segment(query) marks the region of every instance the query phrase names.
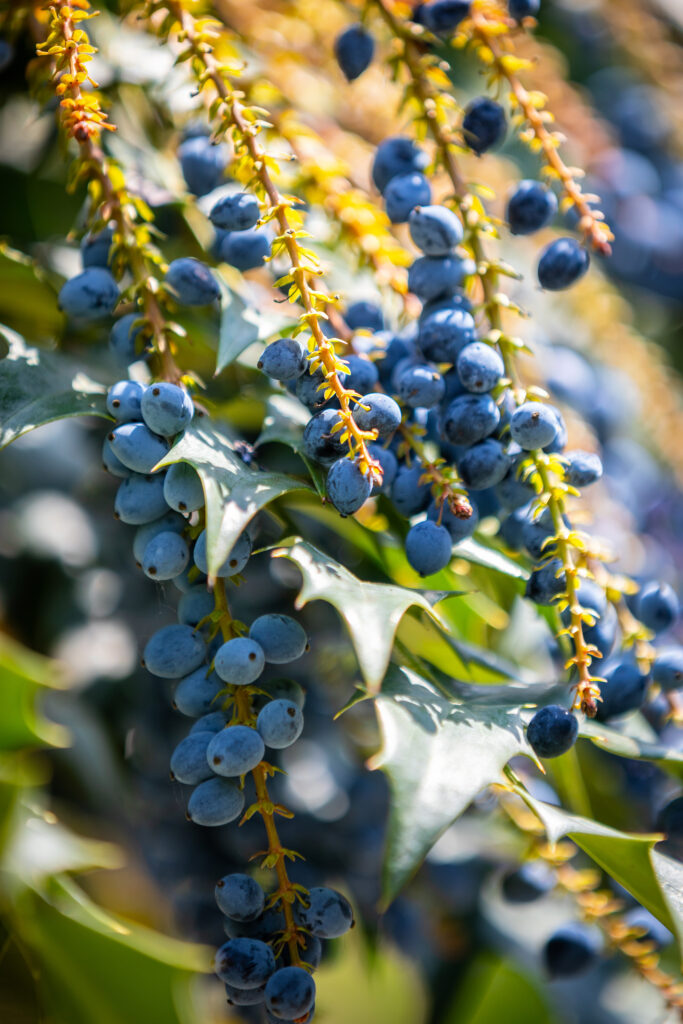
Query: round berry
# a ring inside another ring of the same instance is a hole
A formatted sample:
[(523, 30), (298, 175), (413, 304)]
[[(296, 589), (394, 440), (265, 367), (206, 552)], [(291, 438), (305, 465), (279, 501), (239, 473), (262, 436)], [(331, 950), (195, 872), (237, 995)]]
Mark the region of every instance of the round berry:
[(213, 206), (209, 215), (211, 222), (219, 229), (229, 231), (244, 231), (255, 226), (260, 216), (258, 200), (252, 193), (241, 192), (224, 196)]
[(541, 709), (532, 717), (527, 729), (527, 739), (537, 755), (542, 758), (552, 758), (557, 757), (569, 750), (575, 743), (578, 733), (578, 721), (572, 713), (558, 705), (550, 705)]
[(223, 681), (235, 685), (248, 685), (254, 682), (262, 673), (265, 663), (264, 651), (259, 644), (253, 640), (246, 637), (237, 637), (228, 641), (221, 646), (216, 654), (214, 661), (214, 667), (217, 674)]
[(504, 365), (501, 356), (490, 346), (482, 342), (474, 342), (464, 347), (458, 355), (456, 365), (458, 374), (463, 385), (468, 391), (480, 394), (490, 391), (504, 374)]
[(504, 112), (501, 105), (487, 97), (479, 97), (471, 102), (466, 108), (462, 126), (465, 143), (479, 156), (491, 148), (504, 137), (506, 130), (506, 121)]
[(555, 215), (558, 207), (557, 199), (554, 192), (534, 180), (522, 180), (508, 200), (506, 211), (506, 217), (513, 235), (526, 235), (536, 232), (548, 224)]
[(510, 422), (510, 430), (513, 440), (526, 450), (542, 448), (551, 443), (557, 434), (558, 425), (554, 409), (540, 402), (528, 401), (519, 406), (512, 415)]
[(145, 574), (151, 579), (161, 581), (172, 579), (182, 573), (189, 561), (189, 549), (185, 540), (180, 534), (170, 531), (163, 531), (151, 538), (145, 548), (142, 560), (142, 567)]
[(217, 905), (222, 913), (233, 920), (241, 922), (253, 920), (263, 913), (265, 901), (265, 894), (261, 886), (252, 878), (246, 874), (234, 873), (220, 879), (215, 888), (215, 897)]
[(258, 714), (256, 727), (265, 745), (275, 749), (283, 749), (288, 747), (298, 739), (303, 729), (304, 722), (302, 712), (294, 702), (288, 700), (280, 699), (268, 702)]
[(440, 571), (446, 567), (450, 561), (452, 552), (452, 540), (447, 528), (427, 519), (412, 526), (407, 535), (405, 543), (406, 556), (412, 568), (422, 576), (428, 576)]
[(570, 237), (564, 237), (551, 242), (543, 251), (539, 260), (537, 273), (539, 282), (542, 288), (553, 291), (569, 288), (579, 280), (587, 271), (589, 267), (590, 259), (588, 252), (574, 239)]
[(244, 808), (245, 798), (243, 792), (235, 782), (226, 778), (213, 777), (199, 784), (193, 791), (188, 802), (187, 814), (189, 819), (196, 824), (207, 827), (218, 827), (234, 820), (240, 816)]
[(462, 223), (456, 214), (446, 206), (438, 205), (417, 205), (409, 214), (409, 226), (411, 237), (415, 245), (427, 256), (444, 256), (450, 254), (454, 248), (462, 242), (464, 234)]
[(269, 663), (282, 664), (298, 659), (305, 652), (308, 642), (307, 636), (302, 626), (294, 619), (289, 616), (277, 613), (271, 613), (258, 617), (252, 624), (249, 631), (249, 637), (260, 645), (264, 653), (265, 661)]
[(184, 257), (172, 261), (167, 269), (165, 281), (167, 286), (173, 293), (178, 302), (182, 305), (191, 307), (208, 305), (219, 297), (220, 291), (218, 284), (213, 274), (207, 265), (196, 259), (189, 257)]
[(261, 940), (243, 937), (228, 940), (217, 952), (215, 962), (215, 972), (221, 980), (239, 989), (255, 989), (265, 984), (276, 969), (275, 958), (271, 947)]
[(206, 660), (206, 647), (203, 637), (188, 626), (173, 624), (161, 628), (149, 639), (144, 649), (143, 660), (145, 667), (154, 675), (164, 678), (179, 678), (193, 672)]
[(279, 1020), (289, 1021), (302, 1019), (314, 1006), (316, 989), (314, 980), (309, 972), (299, 966), (291, 966), (282, 968), (274, 972), (268, 980), (265, 990), (265, 1001), (267, 1009)]
[(206, 753), (207, 762), (213, 772), (223, 777), (236, 777), (245, 775), (257, 766), (264, 757), (265, 749), (263, 741), (257, 730), (245, 725), (232, 725), (212, 735)]
[(342, 516), (352, 515), (359, 510), (370, 495), (372, 486), (369, 476), (363, 473), (355, 462), (345, 457), (339, 459), (331, 466), (327, 476), (326, 486), (327, 496), (333, 505)]
[(207, 761), (207, 748), (214, 735), (211, 731), (197, 731), (189, 734), (177, 745), (171, 757), (170, 768), (173, 779), (184, 784), (195, 785), (212, 777), (213, 772)]
[(372, 61), (374, 53), (374, 41), (371, 35), (360, 25), (352, 25), (340, 33), (334, 41), (334, 52), (342, 72), (349, 82), (354, 81), (366, 70)]
[(680, 610), (679, 600), (673, 588), (666, 583), (650, 582), (643, 587), (637, 596), (637, 612), (638, 616), (645, 626), (657, 633), (664, 631), (672, 626), (677, 620)]
[(152, 385), (145, 390), (141, 400), (141, 406), (142, 418), (151, 431), (165, 437), (173, 437), (190, 424), (194, 414), (194, 405), (191, 398), (185, 390), (171, 383), (161, 382)]

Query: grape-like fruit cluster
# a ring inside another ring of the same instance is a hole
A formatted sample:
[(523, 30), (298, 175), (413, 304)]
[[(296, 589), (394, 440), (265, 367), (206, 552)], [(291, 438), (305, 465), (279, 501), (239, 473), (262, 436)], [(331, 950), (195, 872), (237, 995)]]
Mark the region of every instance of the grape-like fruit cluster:
[[(199, 530), (197, 513), (204, 508), (203, 488), (196, 470), (182, 461), (160, 471), (155, 467), (196, 414), (193, 401), (183, 387), (163, 382), (146, 385), (123, 379), (109, 388), (106, 407), (117, 423), (104, 441), (103, 460), (106, 470), (122, 479), (115, 501), (116, 518), (137, 528), (133, 540), (134, 558), (146, 575), (156, 581), (172, 580), (180, 592), (177, 624), (165, 626), (152, 635), (144, 647), (143, 664), (155, 676), (176, 681), (173, 702), (179, 712), (196, 720), (186, 737), (175, 747), (170, 760), (171, 779), (191, 788), (187, 806), (187, 819), (201, 826), (218, 827), (238, 819), (245, 809), (245, 777), (265, 764), (266, 752), (286, 749), (298, 739), (303, 729), (304, 690), (293, 680), (261, 681), (266, 665), (285, 665), (300, 658), (308, 648), (307, 635), (296, 619), (275, 612), (256, 617), (247, 631), (231, 624), (223, 637), (212, 594), (208, 588), (207, 530)], [(311, 973), (321, 959), (321, 940), (341, 936), (354, 923), (351, 906), (339, 892), (321, 887), (302, 893), (294, 910), (295, 932), (288, 935), (278, 893), (267, 895), (249, 875), (232, 874), (221, 880), (215, 890), (229, 938), (216, 955), (216, 972), (225, 984), (228, 1000), (237, 1007), (264, 1003), (270, 1020), (312, 1020), (316, 988)], [(247, 530), (238, 539), (215, 575), (221, 580), (242, 574), (253, 549)], [(248, 695), (246, 705), (239, 705), (238, 691)]]

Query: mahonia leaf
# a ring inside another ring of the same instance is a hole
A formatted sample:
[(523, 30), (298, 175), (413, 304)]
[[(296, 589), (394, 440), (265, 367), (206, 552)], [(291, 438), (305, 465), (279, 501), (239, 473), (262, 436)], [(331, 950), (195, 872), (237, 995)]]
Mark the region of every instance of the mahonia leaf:
[(253, 304), (246, 301), (244, 297), (228, 287), (220, 277), (216, 275), (221, 293), (221, 312), (219, 338), (215, 375), (218, 374), (229, 365), (247, 348), (256, 341), (262, 341), (280, 332), (286, 327), (291, 325), (291, 321), (259, 310)]
[(302, 441), (304, 428), (310, 419), (310, 414), (299, 401), (288, 393), (271, 395), (268, 399), (262, 429), (255, 443), (255, 448), (267, 443), (281, 443), (286, 445), (298, 454), (306, 464), (316, 489), (321, 497), (325, 495), (325, 471), (305, 455)]
[(663, 837), (658, 835), (624, 833), (595, 821), (571, 813), (533, 798), (528, 792), (520, 787), (515, 790), (539, 817), (552, 843), (565, 836), (571, 839), (616, 881), (620, 884), (677, 936), (680, 947), (683, 942), (683, 865), (656, 851), (653, 846)]
[(372, 760), (372, 768), (381, 768), (388, 776), (392, 793), (383, 878), (383, 900), (388, 904), (417, 869), (437, 839), (453, 821), (461, 815), (481, 790), (490, 784), (503, 781), (502, 771), (509, 759), (518, 754), (533, 756), (525, 738), (522, 719), (518, 709), (498, 706), (473, 706), (448, 700), (431, 684), (410, 670), (392, 667), (384, 680), (376, 705), (382, 736), (382, 748)]
[(487, 568), (492, 569), (516, 579), (525, 580), (529, 577), (529, 572), (500, 551), (488, 547), (471, 537), (458, 542), (454, 549), (454, 555)]
[(28, 346), (21, 336), (0, 324), (0, 337), (7, 341), (7, 353), (0, 361), (0, 448), (5, 447), (22, 435), (44, 424), (64, 418), (83, 415), (93, 415), (110, 419), (105, 406), (106, 387), (93, 381), (73, 364), (67, 357)]
[(586, 719), (580, 727), (580, 735), (591, 740), (595, 745), (614, 755), (631, 759), (656, 762), (661, 768), (683, 782), (683, 753), (678, 750), (665, 747), (655, 737), (651, 740), (647, 738), (623, 733), (593, 720)]
[(68, 732), (63, 727), (44, 718), (37, 704), (41, 690), (45, 688), (61, 688), (63, 684), (56, 663), (28, 650), (4, 634), (0, 634), (0, 684), (2, 688), (2, 714), (0, 718), (0, 751), (18, 750), (24, 747), (45, 744), (64, 747), (68, 741)]
[(180, 461), (188, 462), (195, 468), (201, 478), (205, 496), (208, 564), (210, 576), (214, 574), (224, 561), (244, 528), (260, 509), (283, 494), (297, 490), (310, 490), (310, 484), (281, 473), (255, 469), (246, 465), (235, 451), (229, 437), (213, 424), (194, 422), (159, 464), (158, 468)]
[(303, 584), (297, 599), (297, 607), (302, 607), (311, 600), (323, 600), (335, 606), (347, 625), (365, 683), (372, 694), (378, 692), (389, 663), (395, 635), (401, 619), (410, 606), (418, 606), (444, 628), (445, 624), (422, 593), (390, 584), (373, 583), (361, 580), (332, 558), (299, 538), (289, 538), (274, 554), (291, 560), (299, 567), (303, 578)]

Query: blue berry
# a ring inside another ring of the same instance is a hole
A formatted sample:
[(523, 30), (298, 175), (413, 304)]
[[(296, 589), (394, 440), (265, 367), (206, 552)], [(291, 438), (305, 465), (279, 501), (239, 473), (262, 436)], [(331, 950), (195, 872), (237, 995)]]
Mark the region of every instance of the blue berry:
[(572, 977), (586, 970), (597, 962), (601, 949), (601, 944), (597, 933), (585, 925), (577, 923), (571, 923), (557, 930), (546, 943), (543, 952), (544, 963), (551, 978), (567, 978)]
[(418, 346), (426, 358), (441, 362), (455, 363), (458, 355), (468, 344), (476, 342), (477, 338), (475, 322), (471, 314), (461, 307), (436, 309), (421, 321), (417, 342)]
[(226, 714), (221, 711), (215, 711), (202, 715), (192, 726), (190, 730), (190, 734), (203, 731), (214, 733), (224, 728), (227, 723)]
[(303, 729), (304, 722), (302, 712), (294, 702), (283, 699), (269, 701), (258, 714), (256, 727), (265, 745), (275, 749), (283, 749), (294, 743), (299, 737)]
[(253, 989), (242, 989), (226, 984), (225, 985), (226, 998), (229, 1004), (237, 1006), (254, 1006), (262, 1004), (265, 998), (265, 984)]
[(365, 71), (372, 61), (374, 53), (374, 41), (371, 35), (360, 25), (352, 25), (337, 36), (334, 43), (334, 51), (341, 70), (349, 82), (354, 81)]
[(401, 376), (398, 382), (398, 390), (400, 398), (411, 408), (431, 408), (440, 403), (445, 392), (445, 385), (442, 375), (432, 367), (419, 365), (408, 368)]
[(297, 905), (296, 914), (301, 924), (309, 930), (313, 935), (323, 939), (330, 939), (339, 937), (347, 932), (354, 924), (353, 912), (350, 904), (344, 896), (335, 890), (325, 887), (313, 887), (308, 894), (308, 905), (304, 907)]
[(496, 496), (505, 509), (516, 510), (528, 504), (535, 496), (535, 491), (531, 483), (526, 480), (523, 473), (519, 472), (519, 461), (512, 465), (507, 475), (496, 487)]
[[(326, 488), (328, 498), (339, 513), (344, 516), (351, 515), (358, 511), (370, 495), (372, 486), (368, 475), (363, 474), (356, 462), (344, 457), (337, 460), (330, 468), (327, 475)], [(367, 426), (362, 429), (372, 429)]]
[(196, 824), (208, 827), (216, 827), (229, 823), (240, 816), (244, 808), (245, 798), (243, 792), (235, 782), (225, 778), (213, 777), (199, 784), (193, 791), (188, 802), (187, 814), (189, 819)]
[(261, 940), (243, 937), (228, 940), (216, 953), (215, 972), (221, 980), (239, 989), (256, 989), (265, 984), (276, 969), (275, 958), (271, 947)]
[(312, 412), (318, 411), (327, 408), (338, 407), (337, 397), (325, 399), (324, 389), (327, 385), (326, 379), (319, 369), (313, 373), (305, 373), (296, 381), (295, 388), (296, 397)]
[(270, 613), (260, 616), (254, 620), (249, 631), (249, 637), (260, 645), (264, 653), (265, 661), (272, 664), (284, 664), (297, 659), (302, 656), (306, 649), (308, 641), (305, 631), (299, 622), (289, 616), (277, 613)]
[(217, 299), (220, 294), (219, 286), (211, 270), (203, 262), (191, 257), (184, 257), (172, 261), (169, 265), (166, 275), (165, 282), (181, 305), (193, 307), (208, 305)]
[(258, 200), (252, 193), (241, 192), (225, 196), (218, 200), (211, 210), (209, 217), (214, 226), (222, 230), (231, 231), (242, 231), (247, 230), (255, 226), (259, 219), (260, 215)]
[(371, 458), (378, 462), (382, 469), (382, 481), (381, 485), (374, 484), (372, 494), (379, 493), (389, 494), (390, 492), (398, 471), (398, 461), (392, 450), (375, 443), (368, 444), (368, 450)]
[(463, 348), (457, 358), (456, 366), (461, 382), (468, 391), (480, 394), (490, 391), (498, 382), (504, 373), (504, 366), (502, 358), (491, 346), (483, 342), (473, 342)]
[(511, 17), (518, 21), (526, 17), (534, 17), (539, 13), (541, 0), (508, 0), (508, 9)]
[(172, 509), (185, 514), (198, 510), (204, 506), (204, 494), (201, 480), (197, 472), (189, 463), (178, 462), (169, 466), (166, 472), (164, 484), (164, 494), (166, 502)]
[(604, 722), (614, 717), (639, 708), (644, 702), (649, 681), (648, 676), (641, 673), (635, 661), (627, 657), (621, 657), (600, 667), (600, 674), (605, 680), (600, 684), (601, 698), (596, 716), (599, 721)]
[(333, 433), (333, 428), (341, 423), (337, 410), (325, 409), (311, 417), (304, 430), (302, 442), (305, 455), (314, 461), (326, 467), (330, 466), (343, 454), (344, 445), (340, 440), (341, 429)]
[(507, 202), (506, 216), (512, 235), (526, 235), (536, 232), (548, 224), (554, 216), (558, 207), (557, 199), (554, 192), (534, 180), (527, 179), (520, 182)]
[(223, 923), (226, 934), (231, 938), (244, 937), (269, 941), (279, 932), (283, 931), (285, 927), (284, 915), (272, 906), (252, 921), (238, 922), (227, 916)]
[(424, 467), (419, 460), (414, 460), (410, 466), (400, 466), (391, 490), (391, 499), (398, 512), (407, 518), (417, 514), (425, 509), (429, 503), (431, 492), (430, 486), (428, 482), (419, 483), (424, 473)]
[(307, 361), (306, 356), (301, 346), (295, 339), (287, 338), (280, 338), (268, 345), (262, 353), (256, 367), (270, 377), (280, 381), (289, 381), (298, 379), (305, 371), (307, 367)]
[(605, 613), (600, 616), (592, 626), (584, 623), (583, 633), (586, 643), (594, 645), (598, 650), (603, 658), (607, 658), (611, 653), (615, 644), (618, 628), (618, 618), (614, 607), (609, 605)]
[(257, 642), (245, 637), (237, 637), (226, 642), (219, 649), (214, 660), (214, 668), (219, 677), (226, 682), (235, 685), (247, 685), (253, 683), (262, 673), (265, 663), (264, 651)]
[[(583, 608), (594, 613), (595, 616), (600, 617), (606, 614), (608, 606), (607, 599), (604, 589), (592, 579), (579, 577), (577, 581), (578, 585), (577, 594), (578, 599)], [(570, 620), (570, 614), (568, 608), (562, 612), (564, 624), (568, 624)]]
[(418, 205), (410, 212), (409, 221), (409, 226), (411, 237), (415, 245), (427, 256), (446, 256), (458, 245), (462, 242), (464, 236), (462, 223), (456, 214), (447, 207), (440, 205)]
[(384, 194), (387, 215), (393, 224), (406, 223), (413, 209), (418, 206), (429, 204), (431, 200), (431, 188), (426, 177), (421, 172), (411, 172), (393, 177), (385, 189)]
[(169, 580), (179, 575), (185, 568), (189, 560), (189, 550), (185, 539), (177, 533), (169, 531), (157, 533), (149, 542), (145, 549), (141, 563), (145, 575), (154, 580)]
[(173, 779), (184, 784), (195, 785), (212, 777), (213, 773), (207, 761), (207, 749), (210, 742), (214, 738), (214, 733), (209, 731), (197, 731), (189, 734), (177, 745), (171, 757), (170, 768)]
[(172, 581), (174, 586), (182, 593), (185, 593), (193, 587), (200, 584), (207, 585), (207, 576), (200, 572), (193, 562), (177, 577)]
[(377, 364), (379, 371), (379, 377), (383, 384), (387, 386), (397, 365), (405, 359), (414, 354), (414, 347), (408, 340), (396, 335), (386, 337), (387, 332), (382, 332), (386, 338), (374, 338), (382, 343), (378, 350), (380, 358)]
[(109, 336), (109, 348), (117, 361), (127, 366), (144, 356), (142, 352), (138, 352), (137, 340), (143, 327), (140, 323), (141, 315), (137, 312), (124, 315), (117, 320), (112, 327)]
[(108, 268), (109, 264), (109, 258), (114, 232), (112, 226), (108, 226), (96, 234), (88, 234), (81, 240), (80, 249), (83, 268), (94, 267)]
[(224, 144), (214, 144), (209, 137), (203, 134), (198, 134), (183, 141), (178, 148), (178, 154), (184, 179), (189, 191), (197, 196), (207, 195), (225, 181), (225, 170), (229, 157), (228, 147)]
[(190, 627), (178, 624), (172, 624), (157, 630), (148, 641), (144, 649), (143, 662), (149, 672), (161, 678), (179, 678), (195, 671), (206, 659), (206, 646), (203, 638)]
[(198, 717), (214, 710), (219, 706), (216, 700), (219, 693), (226, 688), (215, 672), (210, 672), (207, 666), (202, 666), (181, 679), (174, 692), (174, 704), (177, 710), (190, 717)]
[(446, 567), (450, 561), (452, 553), (452, 542), (448, 530), (429, 519), (427, 519), (412, 526), (406, 537), (405, 544), (406, 556), (412, 568), (422, 576), (427, 576), (440, 571)]
[(133, 553), (136, 564), (141, 565), (145, 549), (150, 540), (159, 533), (169, 531), (179, 534), (183, 532), (187, 525), (186, 521), (174, 511), (168, 511), (157, 519), (138, 528), (135, 532), (133, 543)]
[(542, 288), (554, 291), (569, 288), (579, 280), (587, 271), (589, 267), (590, 259), (588, 252), (572, 237), (563, 237), (552, 242), (542, 251), (538, 265), (537, 273), (539, 282)]
[(452, 544), (456, 544), (472, 534), (479, 522), (479, 514), (477, 506), (472, 502), (472, 513), (467, 519), (455, 515), (446, 502), (440, 505), (432, 500), (427, 511), (428, 519), (433, 521), (444, 527), (449, 533)]
[(432, 2), (423, 3), (418, 6), (414, 13), (415, 20), (435, 34), (441, 34), (452, 33), (461, 21), (470, 14), (470, 0), (432, 0)]
[(502, 892), (506, 900), (512, 903), (530, 903), (550, 892), (556, 886), (555, 878), (551, 869), (544, 863), (540, 861), (533, 861), (523, 864), (518, 868), (505, 874), (501, 883)]
[(532, 572), (526, 584), (525, 595), (531, 600), (540, 605), (544, 606), (553, 604), (555, 599), (565, 590), (564, 578), (562, 574), (562, 564), (559, 559), (555, 558)]
[(151, 476), (144, 476), (133, 472), (128, 479), (123, 480), (117, 491), (114, 506), (114, 513), (116, 518), (125, 523), (132, 525), (141, 525), (149, 523), (163, 516), (168, 510), (163, 493), (163, 474), (155, 474)]
[(132, 471), (143, 474), (150, 474), (155, 466), (167, 453), (169, 449), (168, 442), (154, 433), (142, 422), (126, 422), (115, 428), (108, 436), (112, 450), (119, 460)]
[(220, 259), (244, 273), (263, 266), (265, 260), (270, 256), (271, 248), (270, 234), (267, 229), (252, 228), (247, 230), (229, 232), (220, 242)]
[(578, 722), (575, 716), (568, 710), (558, 705), (549, 705), (536, 712), (530, 721), (527, 730), (527, 738), (535, 753), (541, 758), (555, 758), (569, 750), (574, 744), (578, 735)]
[(119, 300), (119, 289), (115, 280), (108, 270), (93, 265), (64, 283), (59, 293), (58, 302), (59, 308), (69, 316), (85, 320), (95, 320), (105, 318), (112, 313)]
[(572, 486), (578, 488), (586, 487), (600, 479), (603, 473), (603, 468), (601, 460), (597, 454), (580, 450), (574, 450), (564, 454), (568, 462), (565, 468), (565, 480)]
[(209, 616), (214, 610), (215, 603), (213, 594), (203, 584), (193, 587), (183, 594), (178, 604), (177, 614), (180, 623), (197, 628), (200, 622)]
[(506, 126), (505, 114), (501, 105), (487, 97), (480, 97), (468, 103), (463, 120), (462, 126), (465, 143), (479, 156), (498, 143), (505, 136)]
[(194, 412), (194, 405), (188, 393), (182, 388), (170, 383), (160, 382), (147, 387), (142, 397), (141, 404), (142, 417), (147, 425), (154, 433), (167, 437), (173, 437), (191, 423)]
[(458, 290), (466, 275), (467, 268), (466, 261), (454, 254), (452, 255), (436, 257), (424, 256), (414, 261), (409, 270), (408, 279), (408, 289), (424, 302), (453, 294)]
[(554, 408), (537, 401), (527, 401), (518, 407), (512, 415), (510, 422), (510, 430), (513, 440), (526, 450), (530, 450), (542, 448), (551, 443), (557, 434), (558, 426)]
[(446, 409), (443, 420), (443, 434), (451, 443), (459, 445), (471, 445), (486, 438), (494, 432), (500, 420), (500, 412), (493, 398), (487, 394), (467, 394), (455, 398)]
[(294, 680), (286, 678), (277, 678), (264, 683), (260, 684), (259, 688), (264, 692), (258, 699), (263, 703), (268, 700), (278, 700), (282, 699), (294, 703), (299, 709), (303, 710), (305, 702), (305, 692), (301, 685)]
[(550, 539), (554, 537), (556, 531), (549, 510), (545, 509), (541, 515), (530, 514), (527, 520), (522, 527), (522, 536), (524, 545), (532, 558), (539, 560), (549, 554), (552, 547)]
[(384, 319), (381, 309), (375, 303), (361, 300), (350, 305), (344, 314), (344, 318), (349, 329), (353, 331), (364, 329), (374, 332), (383, 330), (384, 326)]
[(621, 920), (631, 929), (639, 929), (641, 940), (652, 943), (660, 949), (670, 944), (673, 940), (673, 936), (670, 930), (663, 925), (657, 918), (642, 906), (638, 906), (626, 912)]
[(316, 990), (314, 981), (309, 972), (299, 966), (292, 966), (282, 968), (274, 972), (268, 980), (265, 989), (265, 1002), (267, 1008), (277, 1020), (300, 1020), (310, 1011), (314, 1004)]
[(422, 150), (409, 138), (399, 136), (384, 140), (378, 147), (375, 154), (372, 170), (373, 182), (380, 193), (384, 192), (390, 180), (399, 175), (416, 171), (421, 172), (426, 168), (429, 162), (428, 155)]
[[(231, 577), (241, 573), (248, 561), (251, 554), (251, 542), (248, 533), (244, 532), (240, 536), (224, 561), (215, 574), (219, 578)], [(207, 542), (207, 537), (205, 529), (196, 540), (193, 555), (195, 564), (203, 574), (208, 575), (208, 567), (206, 546)]]
[(246, 874), (234, 873), (220, 879), (215, 888), (215, 897), (217, 905), (222, 913), (233, 920), (241, 922), (252, 921), (264, 912), (265, 894), (261, 886), (252, 878)]
[(356, 423), (362, 430), (377, 430), (379, 438), (386, 438), (393, 434), (401, 422), (401, 410), (396, 401), (386, 394), (378, 393), (368, 393), (361, 397), (359, 404), (354, 407), (353, 416)]
[(667, 583), (650, 582), (643, 587), (637, 597), (637, 616), (645, 626), (657, 633), (664, 631), (672, 626), (677, 620), (680, 610), (679, 600), (674, 590)]
[(354, 390), (361, 395), (370, 392), (377, 386), (379, 379), (378, 369), (370, 360), (356, 355), (344, 356), (344, 361), (348, 366), (350, 373), (344, 377), (344, 384), (346, 388)]
[(213, 734), (207, 750), (208, 763), (216, 774), (227, 777), (236, 777), (244, 775), (256, 767), (264, 757), (265, 749), (263, 741), (257, 730), (245, 725), (233, 725)]
[(132, 471), (120, 461), (113, 451), (108, 437), (104, 438), (102, 450), (102, 461), (104, 469), (111, 474), (121, 479), (125, 479), (129, 477)]
[(668, 692), (683, 688), (683, 648), (676, 647), (666, 650), (661, 650), (657, 652), (652, 668), (652, 678), (664, 691)]

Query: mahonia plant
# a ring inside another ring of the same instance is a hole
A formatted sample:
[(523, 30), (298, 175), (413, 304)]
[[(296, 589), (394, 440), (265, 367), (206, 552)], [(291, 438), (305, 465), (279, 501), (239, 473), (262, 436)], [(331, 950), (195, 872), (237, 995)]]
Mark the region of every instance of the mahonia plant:
[[(373, 700), (382, 740), (369, 765), (387, 773), (391, 791), (380, 906), (386, 908), (461, 814), (489, 814), (515, 837), (495, 877), (496, 897), (512, 905), (547, 899), (568, 918), (537, 941), (537, 961), (547, 979), (572, 979), (618, 955), (656, 992), (657, 1006), (680, 1015), (683, 993), (668, 946), (683, 934), (683, 920), (671, 892), (683, 886), (683, 797), (661, 786), (656, 817), (635, 834), (597, 820), (597, 774), (648, 760), (680, 779), (680, 756), (667, 731), (680, 725), (683, 649), (675, 644), (680, 604), (659, 557), (637, 571), (586, 525), (604, 505), (621, 525), (639, 496), (608, 493), (600, 481), (614, 472), (600, 451), (608, 415), (598, 404), (603, 380), (592, 366), (532, 359), (540, 335), (572, 310), (603, 342), (595, 346), (608, 371), (623, 360), (641, 388), (646, 367), (660, 390), (668, 369), (655, 350), (613, 316), (604, 331), (593, 297), (615, 295), (601, 268), (616, 242), (595, 193), (584, 190), (538, 80), (533, 37), (539, 0), (397, 0), (191, 3), (187, 0), (149, 0), (124, 4), (125, 29), (169, 55), (193, 107), (180, 108), (169, 90), (141, 88), (160, 150), (173, 216), (154, 208), (155, 167), (130, 167), (112, 138), (130, 130), (120, 81), (100, 87), (91, 75), (97, 11), (88, 0), (54, 0), (38, 19), (7, 19), (12, 35), (36, 31), (33, 93), (56, 111), (62, 140), (73, 157), (65, 185), (83, 204), (70, 240), (79, 239), (82, 269), (62, 282), (57, 303), (77, 337), (110, 334), (96, 399), (75, 379), (60, 416), (94, 413), (107, 420), (101, 463), (117, 483), (113, 516), (130, 528), (134, 563), (168, 606), (167, 583), (177, 591), (173, 620), (145, 641), (141, 663), (149, 674), (172, 683), (172, 709), (194, 722), (170, 755), (171, 781), (187, 788), (187, 820), (198, 827), (236, 829), (260, 818), (266, 844), (248, 853), (230, 831), (219, 851), (238, 850), (243, 862), (215, 882), (215, 899), (227, 937), (215, 954), (214, 969), (231, 1007), (247, 1019), (305, 1024), (316, 1014), (316, 972), (331, 942), (371, 915), (353, 896), (352, 864), (322, 870), (294, 848), (308, 839), (283, 795), (285, 770), (308, 745), (338, 677), (354, 673), (348, 658), (317, 655), (318, 636), (293, 615), (281, 558), (297, 566), (302, 580), (295, 610), (318, 599), (333, 605), (347, 625), (362, 680), (342, 710)], [(533, 176), (513, 182), (503, 203), (496, 193), (512, 166), (497, 151), (516, 141)], [(671, 396), (651, 434), (680, 474), (667, 425), (681, 416)], [(319, 81), (324, 103), (300, 94), (300, 66)], [(48, 398), (17, 433), (56, 418)], [(20, 417), (21, 393), (8, 386), (0, 397), (9, 414)], [(13, 339), (12, 363), (35, 360)], [(315, 679), (310, 720), (302, 681)], [(296, 661), (298, 680), (276, 674)], [(207, 365), (204, 340), (219, 356)], [(564, 80), (547, 92), (568, 96)], [(378, 111), (368, 117), (366, 87)], [(366, 830), (378, 827), (371, 805)]]

